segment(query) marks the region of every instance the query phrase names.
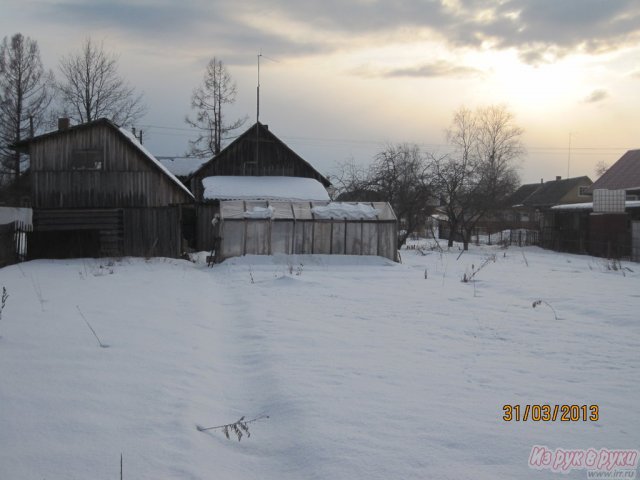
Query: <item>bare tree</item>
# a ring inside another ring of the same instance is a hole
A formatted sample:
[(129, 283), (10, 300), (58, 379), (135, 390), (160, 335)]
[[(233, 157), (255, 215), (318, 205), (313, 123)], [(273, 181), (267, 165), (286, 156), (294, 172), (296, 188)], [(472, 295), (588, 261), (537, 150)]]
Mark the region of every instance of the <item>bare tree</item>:
[(44, 70), (37, 42), (28, 37), (24, 37), (21, 33), (17, 33), (9, 40), (6, 36), (0, 45), (0, 184), (7, 183), (11, 176), (16, 183), (25, 167), (27, 160), (18, 153), (10, 150), (8, 146), (38, 131), (45, 121), (46, 112), (52, 100), (53, 81), (53, 72)]
[(88, 122), (104, 117), (121, 126), (132, 124), (146, 113), (146, 107), (141, 93), (137, 93), (120, 75), (118, 71), (118, 60), (116, 56), (105, 52), (102, 44), (97, 45), (88, 37), (79, 52), (63, 57), (60, 62), (59, 67), (63, 79), (58, 85), (63, 109), (71, 118), (80, 123)]
[(610, 166), (605, 161), (601, 160), (596, 163), (595, 168), (595, 172), (598, 178), (605, 174), (606, 173)]
[(447, 138), (454, 148), (452, 154), (439, 158), (431, 157), (431, 173), (436, 190), (443, 202), (443, 206), (449, 218), (450, 226), (449, 246), (453, 245), (453, 235), (460, 232), (466, 251), (473, 230), (481, 219), (497, 212), (503, 204), (505, 198), (513, 192), (518, 185), (517, 162), (524, 152), (524, 148), (520, 138), (524, 130), (515, 125), (513, 115), (503, 106), (490, 106), (473, 111), (463, 107), (455, 113), (451, 127), (447, 130)]
[(241, 118), (231, 123), (226, 123), (223, 111), (224, 105), (234, 104), (237, 91), (237, 86), (223, 63), (214, 57), (207, 65), (204, 76), (203, 83), (193, 91), (191, 99), (191, 107), (195, 112), (195, 118), (186, 117), (185, 122), (203, 132), (194, 140), (189, 142), (190, 146), (190, 155), (201, 157), (219, 154), (222, 146), (223, 137), (230, 132), (242, 126), (248, 117)]
[(410, 234), (420, 227), (426, 224), (427, 219), (434, 209), (434, 198), (429, 176), (428, 165), (417, 145), (399, 144), (388, 146), (376, 155), (373, 163), (366, 172), (352, 165), (347, 165), (343, 170), (343, 177), (339, 183), (345, 191), (340, 195), (339, 200), (354, 201), (386, 201), (391, 204), (401, 224), (401, 232), (398, 239), (398, 247), (402, 246)]

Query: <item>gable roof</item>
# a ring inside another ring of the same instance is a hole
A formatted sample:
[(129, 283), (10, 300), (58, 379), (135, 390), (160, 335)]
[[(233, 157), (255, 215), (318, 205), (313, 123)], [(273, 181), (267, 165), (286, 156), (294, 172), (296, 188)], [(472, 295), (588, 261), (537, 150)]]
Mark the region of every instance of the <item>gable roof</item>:
[(531, 184), (521, 185), (511, 196), (507, 198), (506, 203), (506, 207), (511, 207), (520, 205), (524, 204), (524, 200), (536, 191), (543, 183), (533, 183)]
[(258, 122), (255, 123), (222, 150), (215, 156), (207, 162), (200, 166), (189, 178), (192, 178), (199, 175), (201, 171), (214, 164), (221, 158), (223, 158), (227, 152), (232, 150), (236, 145), (248, 140), (252, 140), (257, 135), (262, 139), (267, 139), (277, 144), (294, 157), (296, 161), (300, 162), (311, 170), (318, 181), (325, 187), (331, 186), (331, 182), (323, 175), (319, 172), (308, 162), (301, 157), (274, 134), (269, 130), (268, 126)]
[(539, 185), (539, 187), (522, 202), (524, 205), (534, 207), (547, 207), (559, 204), (564, 196), (577, 186), (586, 185), (591, 185), (592, 182), (588, 176), (582, 176), (560, 180), (552, 180)]
[(589, 187), (589, 193), (596, 189), (603, 189), (616, 190), (620, 189), (625, 190), (640, 189), (640, 149), (628, 151), (617, 161), (599, 178)]
[(72, 126), (62, 130), (57, 130), (17, 142), (10, 146), (12, 148), (17, 151), (25, 151), (30, 144), (48, 139), (60, 135), (64, 135), (70, 132), (92, 128), (98, 125), (104, 125), (111, 129), (123, 140), (139, 152), (157, 169), (166, 176), (177, 186), (191, 198), (194, 197), (187, 187), (181, 182), (152, 154), (144, 147), (132, 133), (125, 129), (118, 126), (107, 118), (101, 118), (94, 121), (89, 122)]

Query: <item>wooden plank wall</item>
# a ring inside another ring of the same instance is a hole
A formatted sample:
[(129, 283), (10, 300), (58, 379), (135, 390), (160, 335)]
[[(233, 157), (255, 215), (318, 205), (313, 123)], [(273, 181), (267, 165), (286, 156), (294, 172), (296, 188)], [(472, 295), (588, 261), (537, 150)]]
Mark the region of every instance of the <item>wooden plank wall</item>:
[(124, 246), (124, 256), (154, 257), (156, 256), (178, 258), (181, 254), (181, 228), (180, 207), (140, 208), (124, 209), (123, 214)]
[(219, 214), (219, 208), (218, 204), (198, 204), (196, 208), (197, 221), (196, 228), (196, 250), (201, 251), (210, 251), (214, 244), (214, 239), (216, 234), (211, 222), (215, 214)]
[[(30, 149), (31, 158), (32, 200), (35, 208), (101, 208), (158, 206), (189, 202), (190, 198), (165, 174), (144, 155), (111, 127), (105, 123), (48, 137), (33, 143)], [(103, 165), (101, 170), (78, 170), (73, 168), (74, 151), (79, 150), (102, 151)]]
[[(203, 189), (201, 180), (209, 176), (223, 175), (246, 176), (285, 176), (313, 178), (323, 183), (326, 181), (317, 171), (264, 127), (260, 128), (259, 138), (256, 140), (255, 127), (250, 129), (226, 148), (216, 157), (195, 174), (191, 182), (192, 191), (197, 199), (202, 199)], [(256, 158), (256, 145), (259, 145), (259, 154)]]

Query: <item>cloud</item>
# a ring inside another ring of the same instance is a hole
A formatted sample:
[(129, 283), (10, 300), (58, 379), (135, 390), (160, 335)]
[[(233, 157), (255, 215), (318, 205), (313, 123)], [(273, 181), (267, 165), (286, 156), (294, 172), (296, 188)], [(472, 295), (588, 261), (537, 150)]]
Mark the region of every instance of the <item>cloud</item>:
[(609, 97), (609, 93), (606, 90), (602, 89), (597, 89), (593, 91), (582, 101), (585, 103), (597, 103), (602, 101)]
[(446, 61), (441, 60), (433, 63), (420, 65), (411, 67), (393, 69), (383, 72), (381, 75), (385, 77), (422, 77), (426, 78), (435, 77), (447, 77), (445, 76), (461, 77), (477, 75), (481, 73), (479, 70), (469, 67), (454, 64)]
[[(393, 34), (394, 41), (412, 43), (418, 38), (428, 37), (454, 47), (469, 49), (516, 49), (522, 62), (533, 64), (552, 62), (574, 52), (595, 53), (610, 51), (640, 42), (640, 2), (632, 0), (397, 0), (393, 2), (326, 0), (319, 2), (301, 2), (297, 0), (270, 0), (268, 7), (260, 0), (246, 0), (240, 3), (232, 0), (195, 0), (177, 3), (171, 0), (123, 0), (107, 1), (85, 0), (39, 0), (37, 10), (43, 21), (64, 23), (71, 27), (116, 29), (143, 41), (172, 42), (182, 45), (206, 47), (238, 58), (261, 48), (279, 57), (317, 54), (357, 48), (363, 38), (383, 44), (389, 34)], [(269, 25), (274, 15), (315, 34), (307, 38), (303, 35), (292, 36), (285, 26)], [(421, 72), (398, 72), (405, 76), (429, 76), (433, 74), (428, 68)], [(37, 5), (29, 0), (22, 0), (25, 4)], [(246, 21), (250, 15), (255, 21)]]

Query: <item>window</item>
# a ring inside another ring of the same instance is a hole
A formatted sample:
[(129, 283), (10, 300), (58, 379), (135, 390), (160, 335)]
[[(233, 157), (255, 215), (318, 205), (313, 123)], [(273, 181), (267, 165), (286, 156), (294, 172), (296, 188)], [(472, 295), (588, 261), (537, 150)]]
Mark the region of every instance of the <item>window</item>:
[(587, 189), (590, 187), (588, 186), (580, 186), (578, 195), (581, 196), (590, 196), (590, 195), (587, 191)]
[(104, 167), (103, 150), (91, 149), (77, 149), (72, 152), (71, 159), (71, 170), (102, 170)]

